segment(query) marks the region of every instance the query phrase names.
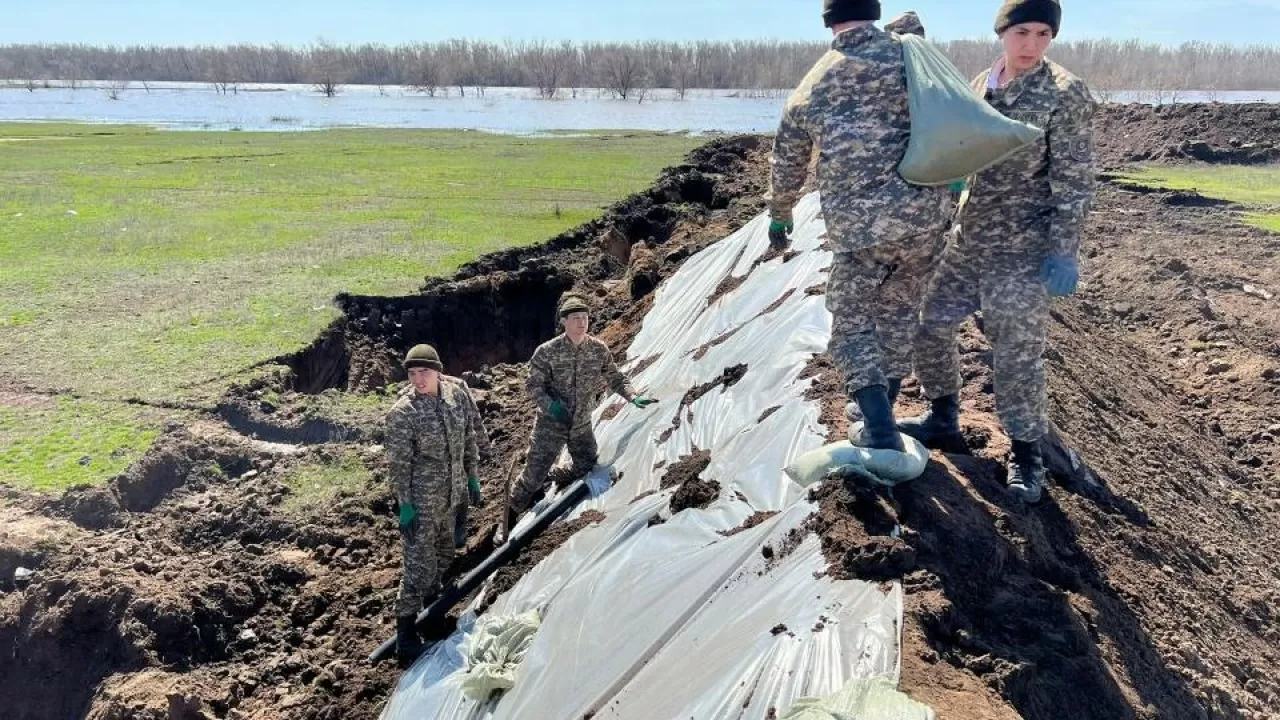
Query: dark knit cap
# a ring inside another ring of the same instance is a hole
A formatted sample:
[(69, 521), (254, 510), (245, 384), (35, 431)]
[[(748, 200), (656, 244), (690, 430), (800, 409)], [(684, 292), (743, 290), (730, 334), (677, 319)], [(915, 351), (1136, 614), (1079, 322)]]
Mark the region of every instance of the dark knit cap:
[(589, 312), (589, 307), (585, 301), (581, 297), (572, 295), (565, 298), (561, 303), (558, 309), (558, 316), (562, 318), (570, 314), (578, 312)]
[(997, 16), (995, 23), (995, 30), (997, 34), (1001, 34), (1011, 26), (1033, 22), (1043, 23), (1051, 27), (1054, 38), (1059, 33), (1061, 19), (1061, 6), (1057, 0), (1005, 0)]
[(824, 0), (823, 20), (827, 28), (841, 23), (853, 21), (878, 21), (881, 17), (881, 6), (879, 0)]
[(443, 365), (436, 350), (432, 346), (425, 344), (420, 344), (412, 348), (407, 354), (404, 361), (404, 366), (406, 369), (413, 368), (425, 368), (432, 369), (443, 372)]

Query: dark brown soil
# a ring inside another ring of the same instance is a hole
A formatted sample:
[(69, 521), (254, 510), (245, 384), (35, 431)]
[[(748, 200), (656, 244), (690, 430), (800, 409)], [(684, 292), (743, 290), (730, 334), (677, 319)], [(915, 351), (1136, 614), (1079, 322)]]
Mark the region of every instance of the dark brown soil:
[(1104, 105), (1097, 115), (1095, 140), (1103, 167), (1111, 168), (1121, 164), (1146, 161), (1183, 161), (1226, 162), (1238, 164), (1262, 164), (1280, 162), (1280, 139), (1274, 130), (1280, 125), (1280, 108), (1274, 104), (1183, 104), (1156, 107), (1143, 105)]
[(501, 595), (509, 590), (544, 558), (583, 528), (603, 521), (607, 517), (598, 511), (589, 510), (573, 521), (555, 524), (522, 550), (517, 557), (494, 574), (486, 600), (490, 605)]
[(721, 534), (727, 537), (731, 537), (745, 531), (758, 526), (776, 515), (777, 511), (758, 511), (750, 516), (739, 526), (735, 528), (721, 532)]

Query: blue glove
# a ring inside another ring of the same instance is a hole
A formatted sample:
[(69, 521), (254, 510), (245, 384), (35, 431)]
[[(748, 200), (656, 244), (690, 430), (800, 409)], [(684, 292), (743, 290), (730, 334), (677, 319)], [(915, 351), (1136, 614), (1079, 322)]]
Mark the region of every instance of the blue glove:
[(567, 407), (560, 400), (553, 400), (549, 410), (549, 414), (552, 418), (561, 422), (568, 422), (572, 419)]
[(954, 193), (962, 193), (967, 187), (967, 182), (962, 179), (951, 183), (947, 186), (949, 190)]
[(1079, 277), (1077, 262), (1075, 258), (1067, 255), (1055, 255), (1047, 257), (1042, 266), (1041, 277), (1050, 296), (1055, 297), (1063, 297), (1071, 295), (1076, 291)]
[(470, 504), (475, 507), (484, 507), (484, 502), (480, 482), (477, 477), (472, 476), (468, 478), (468, 488)]
[(768, 235), (771, 246), (778, 248), (786, 248), (789, 244), (789, 236), (795, 227), (793, 221), (786, 221), (772, 220), (769, 226)]

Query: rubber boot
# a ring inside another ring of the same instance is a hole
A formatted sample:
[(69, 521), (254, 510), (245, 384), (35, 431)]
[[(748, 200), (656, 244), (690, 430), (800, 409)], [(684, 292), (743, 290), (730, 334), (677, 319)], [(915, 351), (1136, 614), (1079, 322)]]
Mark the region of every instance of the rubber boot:
[(900, 394), (903, 382), (903, 379), (899, 378), (889, 378), (887, 391), (888, 393), (889, 403), (891, 410), (896, 404), (896, 402)]
[(424, 646), (418, 634), (416, 627), (416, 618), (412, 616), (397, 617), (396, 646), (397, 660), (401, 669), (406, 669), (413, 665), (424, 650)]
[(884, 385), (873, 385), (858, 390), (853, 397), (863, 415), (863, 423), (860, 432), (850, 439), (853, 444), (863, 448), (890, 450), (904, 452), (905, 448), (894, 422), (892, 408), (889, 399), (888, 388)]
[(1007, 486), (1010, 493), (1027, 504), (1035, 504), (1042, 499), (1046, 473), (1039, 443), (1014, 440), (1011, 460), (1008, 465)]
[(925, 447), (955, 454), (968, 454), (968, 449), (959, 425), (959, 399), (957, 395), (948, 395), (931, 400), (930, 409), (922, 415), (902, 420), (897, 423), (897, 430), (920, 441)]

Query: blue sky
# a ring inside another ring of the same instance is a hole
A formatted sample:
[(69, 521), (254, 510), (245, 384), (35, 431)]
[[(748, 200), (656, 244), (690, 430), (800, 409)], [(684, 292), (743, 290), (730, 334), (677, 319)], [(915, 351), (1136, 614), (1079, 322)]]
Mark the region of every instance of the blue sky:
[[(389, 0), (11, 0), (4, 0), (0, 15), (0, 43), (67, 42), (98, 44), (229, 44), (234, 42), (304, 44), (323, 38), (338, 43), (378, 42), (391, 44), (461, 37), (488, 39), (609, 40), (665, 39), (670, 40), (766, 38), (823, 39), (820, 17), (821, 0)], [(1064, 0), (1063, 39), (1090, 37), (1136, 38), (1170, 44), (1192, 41), (1268, 44), (1280, 42), (1280, 0)], [(884, 0), (886, 17), (909, 8), (920, 12), (932, 37), (988, 37), (998, 0)]]

